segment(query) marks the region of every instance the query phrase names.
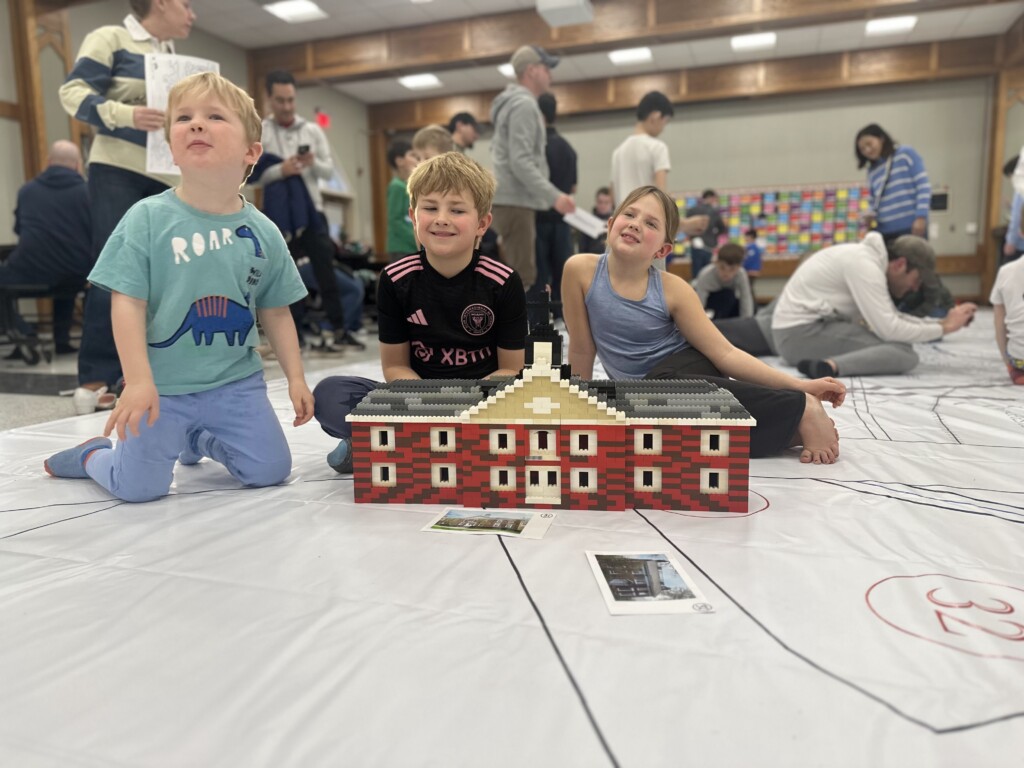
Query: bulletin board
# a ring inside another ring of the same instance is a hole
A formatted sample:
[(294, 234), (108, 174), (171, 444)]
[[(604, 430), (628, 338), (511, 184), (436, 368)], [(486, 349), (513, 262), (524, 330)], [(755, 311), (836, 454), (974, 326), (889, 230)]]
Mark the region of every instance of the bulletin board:
[[(764, 258), (790, 258), (833, 244), (856, 241), (867, 233), (861, 215), (870, 208), (869, 188), (862, 182), (840, 182), (814, 185), (778, 186), (719, 190), (720, 212), (729, 229), (729, 241), (742, 243), (745, 232), (752, 227), (758, 231), (758, 241), (764, 249)], [(681, 216), (700, 201), (700, 190), (675, 195)], [(684, 236), (676, 245), (676, 255), (685, 252)]]

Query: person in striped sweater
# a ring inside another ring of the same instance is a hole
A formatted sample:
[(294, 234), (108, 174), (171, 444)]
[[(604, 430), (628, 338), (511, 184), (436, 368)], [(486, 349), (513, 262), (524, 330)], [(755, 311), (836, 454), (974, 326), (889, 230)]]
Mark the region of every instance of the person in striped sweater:
[[(901, 236), (910, 234), (928, 239), (928, 217), (931, 199), (931, 185), (921, 156), (911, 147), (898, 144), (883, 128), (876, 124), (869, 124), (858, 132), (855, 142), (855, 151), (859, 169), (868, 166), (868, 182), (871, 205), (870, 213), (871, 228), (879, 232), (888, 246)], [(902, 312), (919, 317), (943, 317), (955, 303), (948, 289), (937, 279), (902, 297), (893, 297), (899, 302), (897, 308)]]
[(859, 169), (868, 166), (868, 182), (871, 204), (871, 214), (876, 228), (887, 242), (905, 234), (927, 238), (929, 209), (931, 198), (931, 185), (922, 158), (913, 148), (897, 144), (888, 133), (877, 124), (869, 124), (858, 132), (855, 143), (855, 151)]
[[(164, 111), (146, 107), (145, 53), (174, 53), (173, 39), (186, 39), (196, 18), (189, 0), (128, 0), (131, 12), (120, 25), (101, 27), (86, 35), (75, 63), (58, 95), (67, 114), (94, 127), (96, 132), (89, 154), (88, 178), (92, 225), (92, 251), (94, 263), (117, 224), (130, 207), (144, 198), (162, 192), (177, 181), (177, 177), (146, 173), (146, 144), (148, 131), (164, 130)], [(114, 396), (107, 391), (114, 388), (122, 374), (112, 330), (109, 292), (91, 289), (87, 294), (78, 364), (79, 385), (73, 399), (78, 414), (114, 406)]]

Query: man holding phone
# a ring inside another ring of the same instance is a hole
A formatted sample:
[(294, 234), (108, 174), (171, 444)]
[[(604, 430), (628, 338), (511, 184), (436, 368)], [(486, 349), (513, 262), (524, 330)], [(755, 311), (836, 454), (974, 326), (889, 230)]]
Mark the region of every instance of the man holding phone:
[(296, 89), (294, 77), (288, 71), (276, 70), (266, 76), (266, 93), (271, 115), (263, 120), (262, 142), (265, 157), (276, 157), (280, 161), (267, 166), (253, 185), (264, 188), (300, 175), (316, 213), (315, 220), (299, 233), (284, 232), (294, 257), (309, 257), (327, 318), (333, 327), (335, 345), (363, 346), (346, 331), (344, 315), (334, 270), (335, 247), (328, 234), (319, 181), (330, 179), (335, 171), (327, 139), (319, 125), (296, 114)]

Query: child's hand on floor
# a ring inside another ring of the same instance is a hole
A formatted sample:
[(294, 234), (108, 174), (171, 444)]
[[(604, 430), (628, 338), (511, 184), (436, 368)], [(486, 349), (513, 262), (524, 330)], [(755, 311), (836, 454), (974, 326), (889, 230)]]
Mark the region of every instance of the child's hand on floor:
[(135, 436), (139, 436), (139, 426), (148, 411), (147, 426), (152, 426), (159, 417), (160, 408), (159, 401), (159, 396), (156, 386), (151, 381), (144, 384), (126, 385), (117, 403), (106, 424), (103, 435), (108, 437), (115, 428), (119, 440), (125, 440), (127, 436), (126, 426)]
[(299, 426), (308, 422), (314, 414), (314, 398), (304, 380), (295, 382), (289, 384), (289, 394), (296, 416), (293, 422), (293, 426)]

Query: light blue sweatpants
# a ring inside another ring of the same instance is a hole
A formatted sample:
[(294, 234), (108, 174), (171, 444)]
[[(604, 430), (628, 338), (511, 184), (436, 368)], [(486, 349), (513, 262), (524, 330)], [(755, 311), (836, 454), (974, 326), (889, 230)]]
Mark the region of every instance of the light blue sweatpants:
[(279, 421), (269, 401), (262, 371), (243, 379), (211, 390), (192, 394), (160, 397), (160, 416), (151, 428), (143, 420), (138, 437), (129, 431), (127, 439), (116, 443), (113, 449), (99, 449), (92, 453), (86, 464), (86, 473), (112, 494), (129, 502), (149, 501), (167, 494), (172, 481), (175, 463), (186, 444), (188, 434), (195, 429), (204, 429), (198, 442), (201, 453), (224, 465), (242, 485), (258, 487), (279, 484), (292, 472), (290, 450)]

